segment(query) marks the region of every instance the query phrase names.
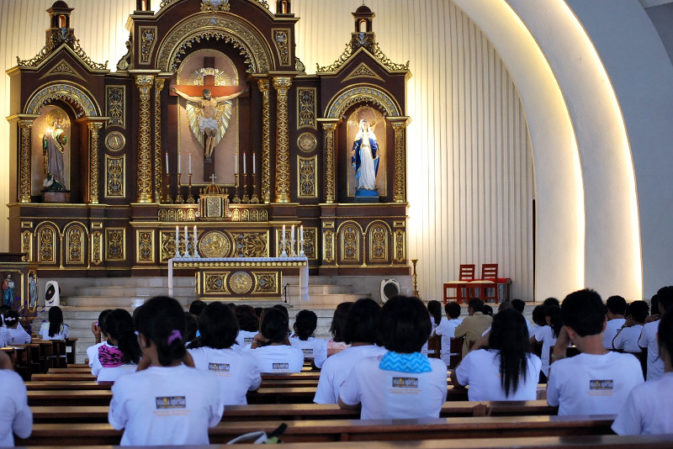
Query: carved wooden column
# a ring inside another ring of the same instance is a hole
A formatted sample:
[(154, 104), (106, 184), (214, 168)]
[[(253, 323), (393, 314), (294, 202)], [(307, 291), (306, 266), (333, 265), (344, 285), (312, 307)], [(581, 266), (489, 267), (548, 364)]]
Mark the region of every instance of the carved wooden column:
[(262, 97), (262, 144), (261, 183), (261, 195), (263, 203), (268, 204), (271, 202), (271, 149), (271, 138), (270, 131), (271, 125), (270, 96), (270, 81), (267, 79), (258, 79), (258, 84)]
[(103, 125), (103, 123), (99, 121), (92, 121), (87, 124), (89, 135), (89, 178), (88, 201), (89, 204), (99, 204), (99, 141), (100, 131)]
[(161, 120), (162, 116), (161, 109), (161, 95), (164, 87), (165, 79), (163, 78), (155, 78), (154, 105), (154, 203), (161, 203), (161, 197), (163, 178), (162, 149), (162, 135)]
[(138, 144), (137, 167), (137, 203), (152, 203), (152, 152), (151, 143), (152, 139), (151, 130), (151, 97), (150, 93), (154, 82), (154, 75), (150, 74), (139, 74), (135, 76), (135, 81), (139, 91), (139, 97), (140, 101), (138, 115)]
[(288, 93), (293, 81), (290, 77), (275, 77), (273, 80), (273, 85), (277, 93), (276, 157), (275, 188), (275, 203), (290, 203), (290, 162), (289, 139)]
[(22, 203), (31, 203), (31, 152), (32, 132), (33, 118), (29, 119), (21, 119), (18, 121), (19, 135), (19, 187), (18, 201)]
[(318, 119), (322, 126), (324, 139), (324, 146), (323, 150), (325, 169), (324, 175), (325, 175), (324, 183), (325, 203), (330, 204), (335, 202), (336, 196), (336, 153), (335, 132), (339, 121), (335, 119)]
[(399, 203), (404, 203), (406, 200), (406, 127), (408, 123), (408, 117), (388, 117), (394, 131), (394, 172), (393, 195), (393, 201)]

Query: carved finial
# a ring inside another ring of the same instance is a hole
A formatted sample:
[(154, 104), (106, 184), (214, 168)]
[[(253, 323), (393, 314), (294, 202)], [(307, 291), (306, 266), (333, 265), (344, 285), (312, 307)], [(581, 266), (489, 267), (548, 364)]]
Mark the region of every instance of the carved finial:
[(211, 184), (214, 184), (216, 179), (216, 175), (214, 173), (210, 176), (211, 182)]

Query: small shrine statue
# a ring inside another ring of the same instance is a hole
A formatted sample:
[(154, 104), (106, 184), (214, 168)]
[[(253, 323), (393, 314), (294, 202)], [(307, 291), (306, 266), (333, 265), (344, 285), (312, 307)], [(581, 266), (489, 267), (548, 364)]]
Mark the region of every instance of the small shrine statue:
[(4, 305), (12, 306), (14, 298), (14, 293), (15, 285), (11, 275), (9, 273), (2, 283), (3, 297), (3, 301)]
[(356, 196), (377, 196), (376, 178), (379, 166), (378, 145), (376, 137), (369, 124), (366, 119), (361, 119), (359, 125), (359, 130), (354, 140), (353, 149), (353, 155), (351, 159), (352, 165), (356, 172), (357, 188)]
[(38, 299), (38, 288), (36, 278), (36, 273), (31, 273), (29, 277), (29, 301), (28, 308), (32, 310), (36, 308)]
[(61, 192), (66, 191), (64, 175), (64, 159), (65, 145), (68, 143), (64, 128), (65, 116), (61, 113), (53, 113), (48, 116), (48, 121), (49, 125), (43, 137), (44, 166), (45, 178), (43, 182), (43, 186), (46, 191), (56, 191)]

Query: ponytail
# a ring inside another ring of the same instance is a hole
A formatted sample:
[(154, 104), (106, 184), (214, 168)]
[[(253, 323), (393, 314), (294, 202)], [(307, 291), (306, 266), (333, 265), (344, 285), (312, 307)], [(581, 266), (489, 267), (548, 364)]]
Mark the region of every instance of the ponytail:
[(529, 337), (526, 323), (522, 314), (510, 308), (497, 313), (493, 320), (489, 340), (489, 348), (500, 350), (500, 369), (501, 385), (507, 397), (517, 391), (519, 385), (526, 380), (529, 348)]
[(130, 314), (125, 309), (116, 309), (109, 312), (105, 319), (105, 328), (109, 337), (117, 341), (117, 345), (122, 354), (122, 363), (127, 364), (138, 364), (141, 355), (141, 351), (134, 331), (133, 322)]
[(168, 366), (184, 358), (186, 351), (183, 336), (185, 332), (185, 315), (183, 309), (175, 299), (163, 296), (151, 298), (137, 310), (135, 321), (137, 331), (144, 336), (147, 341), (153, 342), (156, 347), (160, 365)]

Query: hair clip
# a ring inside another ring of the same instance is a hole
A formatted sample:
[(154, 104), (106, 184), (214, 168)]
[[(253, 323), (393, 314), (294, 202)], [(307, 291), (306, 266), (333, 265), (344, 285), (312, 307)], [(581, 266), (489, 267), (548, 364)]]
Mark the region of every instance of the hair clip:
[(173, 341), (182, 339), (182, 336), (180, 331), (174, 328), (168, 338), (168, 345), (172, 344)]

